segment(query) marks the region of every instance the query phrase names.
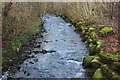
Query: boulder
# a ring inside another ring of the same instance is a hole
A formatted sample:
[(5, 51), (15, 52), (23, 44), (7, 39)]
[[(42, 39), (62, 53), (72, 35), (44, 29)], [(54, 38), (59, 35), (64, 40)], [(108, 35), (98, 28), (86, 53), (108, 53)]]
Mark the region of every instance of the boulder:
[(101, 59), (101, 63), (102, 62), (106, 64), (111, 64), (113, 62), (112, 58), (103, 53), (100, 53), (99, 55)]
[(99, 57), (95, 57), (91, 62), (93, 68), (100, 68), (102, 64), (100, 61), (100, 58)]
[(113, 62), (111, 66), (112, 69), (119, 73), (120, 73), (120, 62)]
[(103, 75), (105, 75), (105, 77), (109, 80), (120, 80), (120, 76), (114, 71), (110, 69), (107, 65), (104, 65), (101, 67)]
[(106, 26), (104, 25), (97, 25), (96, 28), (98, 30), (100, 30)]
[(105, 37), (114, 33), (113, 28), (109, 27), (105, 27), (99, 30), (99, 35), (103, 37)]
[(113, 63), (114, 62), (116, 62), (120, 60), (119, 57), (119, 55), (113, 55), (108, 53), (104, 54), (106, 53), (100, 53), (99, 55), (101, 59), (101, 63), (102, 62), (106, 64), (110, 64), (109, 65)]
[(91, 61), (97, 56), (87, 56), (89, 57), (84, 57), (83, 62), (83, 66), (87, 68), (91, 68), (92, 66)]
[(43, 49), (42, 49), (41, 53), (45, 54), (49, 51)]
[(95, 30), (95, 28), (93, 27), (91, 27), (87, 30), (90, 32)]
[(98, 44), (96, 44), (90, 43), (89, 45), (89, 49), (90, 55), (94, 55), (100, 53), (101, 49), (99, 46), (98, 48)]
[(105, 77), (103, 76), (101, 68), (98, 68), (95, 72), (92, 78), (94, 80), (105, 80)]

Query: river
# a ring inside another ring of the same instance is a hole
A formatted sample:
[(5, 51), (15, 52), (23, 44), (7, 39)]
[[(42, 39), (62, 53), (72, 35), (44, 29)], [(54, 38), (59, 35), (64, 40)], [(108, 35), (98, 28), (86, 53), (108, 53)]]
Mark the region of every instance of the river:
[[(84, 57), (89, 56), (89, 53), (85, 43), (80, 40), (83, 39), (79, 36), (81, 35), (79, 34), (74, 31), (75, 29), (73, 25), (64, 21), (61, 17), (53, 15), (48, 14), (44, 14), (46, 15), (42, 16), (42, 20), (44, 21), (44, 27), (46, 32), (43, 33), (43, 39), (39, 38), (36, 39), (36, 42), (41, 42), (41, 47), (37, 48), (35, 48), (32, 54), (35, 57), (25, 60), (20, 66), (21, 68), (17, 71), (16, 71), (14, 75), (11, 76), (14, 78), (87, 78), (86, 74), (86, 70), (83, 68), (82, 63)], [(39, 51), (37, 52), (39, 53), (34, 53), (35, 50)], [(47, 53), (42, 53), (43, 51)]]

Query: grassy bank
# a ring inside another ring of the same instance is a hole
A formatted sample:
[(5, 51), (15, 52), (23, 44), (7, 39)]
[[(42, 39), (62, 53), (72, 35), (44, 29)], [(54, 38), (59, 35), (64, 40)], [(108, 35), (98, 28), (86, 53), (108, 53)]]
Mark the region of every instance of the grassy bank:
[[(27, 47), (25, 46), (29, 46), (29, 44), (33, 38), (31, 37), (38, 34), (41, 34), (42, 30), (42, 25), (40, 24), (36, 25), (31, 29), (31, 34), (20, 34), (13, 39), (12, 39), (8, 41), (3, 41), (4, 47), (2, 49), (2, 63), (3, 71), (9, 70), (8, 69), (9, 67), (13, 67), (11, 66), (16, 63), (16, 59), (17, 60), (18, 63), (26, 59), (28, 57), (20, 56), (22, 55), (26, 55), (26, 53), (21, 53), (22, 48)], [(26, 52), (24, 51), (26, 50), (22, 51), (22, 52)], [(15, 58), (19, 58), (17, 59)]]
[[(43, 26), (42, 28), (42, 23), (43, 25), (42, 19), (41, 21), (38, 15), (38, 12), (34, 13), (33, 12), (35, 11), (34, 8), (30, 8), (29, 10), (30, 5), (31, 7), (32, 5), (25, 3), (24, 4), (18, 3), (4, 3), (2, 9), (3, 7), (2, 18), (3, 18), (2, 21), (3, 22), (2, 25), (2, 45), (3, 43), (2, 50), (2, 70), (5, 71), (9, 69), (9, 68), (14, 66), (14, 64), (20, 64), (18, 63), (26, 59), (27, 58), (21, 55), (23, 55), (26, 53), (21, 53), (22, 48), (24, 48), (31, 40), (33, 35), (41, 34)], [(20, 5), (17, 7), (15, 6)], [(22, 6), (24, 7), (21, 7)]]

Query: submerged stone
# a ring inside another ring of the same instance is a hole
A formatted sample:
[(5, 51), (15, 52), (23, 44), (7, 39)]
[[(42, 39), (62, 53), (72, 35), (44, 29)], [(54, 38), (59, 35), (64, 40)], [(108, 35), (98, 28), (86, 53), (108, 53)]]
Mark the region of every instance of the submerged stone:
[(40, 52), (41, 51), (32, 51), (36, 54)]
[(49, 52), (47, 51), (43, 49), (42, 49), (41, 53), (45, 54), (45, 53)]

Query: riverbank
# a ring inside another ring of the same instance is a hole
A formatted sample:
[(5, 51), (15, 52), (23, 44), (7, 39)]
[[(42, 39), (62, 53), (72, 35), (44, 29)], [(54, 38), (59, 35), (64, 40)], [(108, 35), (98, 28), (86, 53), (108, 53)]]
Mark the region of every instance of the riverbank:
[[(83, 39), (82, 41), (87, 43), (88, 45), (89, 51), (91, 56), (87, 57), (84, 58), (83, 62), (83, 66), (87, 68), (93, 68), (94, 70), (94, 75), (93, 73), (92, 78), (96, 80), (96, 79), (100, 78), (99, 79), (103, 80), (103, 79), (105, 80), (110, 79), (110, 80), (114, 79), (119, 80), (120, 78), (119, 70), (120, 66), (120, 54), (119, 50), (118, 35), (119, 37), (118, 32), (118, 25), (115, 25), (115, 27), (104, 25), (98, 25), (93, 21), (89, 21), (89, 19), (86, 19), (84, 18), (79, 21), (77, 21), (75, 20), (62, 15), (58, 15), (60, 16), (68, 22), (70, 22), (74, 25), (75, 25), (76, 30), (74, 30), (81, 34)], [(109, 46), (108, 44), (109, 42)], [(112, 41), (114, 42), (111, 42)]]
[(40, 34), (42, 31), (42, 25), (43, 23), (38, 16), (38, 11), (34, 9), (34, 8), (36, 4), (34, 2), (33, 6), (31, 3), (17, 3), (7, 2), (9, 3), (5, 2), (7, 3), (1, 3), (2, 13), (1, 12), (2, 16), (2, 69), (3, 71), (10, 70), (7, 68), (13, 65), (14, 65), (14, 61), (16, 65), (17, 63), (17, 61), (22, 61), (26, 59), (27, 58), (22, 56), (22, 55), (26, 55), (27, 54), (22, 54), (23, 50), (25, 51), (24, 48), (24, 46), (26, 50), (26, 46), (29, 46), (29, 42), (30, 44), (32, 40), (34, 35)]
[(29, 54), (30, 56), (31, 52), (30, 54), (31, 49), (36, 46), (36, 43), (34, 43), (36, 38), (37, 38), (37, 36), (41, 37), (40, 35), (43, 31), (44, 30), (43, 27), (43, 23), (38, 24), (40, 25), (33, 26), (37, 29), (34, 30), (33, 28), (33, 33), (31, 34), (21, 34), (14, 39), (7, 41), (3, 41), (4, 47), (2, 49), (2, 71), (4, 72), (13, 70), (17, 69), (15, 70), (19, 69), (18, 65), (22, 63), (24, 63), (22, 62), (28, 58), (30, 58)]
[[(113, 79), (111, 78), (116, 77), (115, 79), (119, 79), (119, 55), (116, 54), (116, 55), (105, 53), (105, 51), (102, 51), (102, 48), (105, 43), (105, 42), (98, 37), (96, 37), (96, 31), (94, 30), (99, 30), (98, 32), (102, 30), (102, 28), (104, 32), (104, 28), (108, 28), (109, 27), (106, 27), (102, 25), (94, 26), (95, 22), (86, 22), (89, 21), (85, 19), (80, 22), (74, 23), (76, 22), (72, 21), (66, 17), (65, 16), (61, 16), (62, 18), (68, 22), (72, 23), (75, 27), (75, 29), (72, 29), (78, 32), (82, 38), (81, 41), (83, 41), (83, 42), (88, 44), (89, 52), (91, 56), (87, 57), (84, 56), (83, 65), (84, 67), (89, 69), (90, 67), (94, 73), (92, 72), (90, 72), (91, 76), (93, 76), (93, 79), (99, 78), (101, 79), (105, 78), (103, 79)], [(39, 51), (33, 51), (33, 53), (37, 54), (40, 53), (44, 53), (42, 54), (49, 53), (51, 54), (55, 52), (56, 54), (56, 50), (47, 50), (47, 46), (46, 49), (42, 49), (42, 51), (40, 51), (38, 50), (40, 49), (36, 49)], [(99, 36), (104, 37), (108, 36), (113, 35), (115, 34), (114, 30), (111, 28), (109, 28), (111, 30), (107, 30), (111, 32), (105, 32), (107, 33), (103, 34), (104, 36), (99, 35)], [(48, 43), (50, 42), (51, 43), (52, 41), (48, 39), (46, 42), (46, 40), (43, 42)], [(45, 30), (48, 31), (51, 29), (55, 30), (52, 27), (47, 29)], [(22, 75), (21, 75), (23, 71), (22, 71), (18, 73), (20, 74), (18, 75), (24, 76)], [(30, 64), (35, 64), (35, 63), (30, 61)], [(67, 34), (63, 32), (62, 31), (63, 35), (67, 35)], [(17, 67), (16, 71), (21, 68), (22, 67), (18, 68)], [(25, 58), (24, 59), (23, 61), (27, 59), (29, 57)], [(49, 21), (49, 17), (45, 17), (48, 18)], [(71, 26), (69, 23), (67, 24)], [(56, 35), (58, 36), (57, 32)], [(51, 24), (52, 26), (54, 25), (52, 24)], [(57, 41), (59, 40), (54, 40)], [(58, 29), (57, 31), (59, 31)], [(59, 36), (61, 36), (60, 34)], [(80, 43), (79, 45), (81, 45)], [(29, 50), (28, 52), (30, 52)], [(19, 57), (21, 57), (20, 55)], [(76, 55), (75, 57), (77, 57)], [(106, 71), (107, 69), (107, 73)], [(18, 74), (17, 72), (16, 74)], [(26, 75), (25, 77), (27, 77)], [(91, 27), (88, 27), (89, 26)], [(55, 47), (55, 44), (54, 45)], [(29, 66), (29, 63), (28, 64)], [(46, 64), (47, 66), (47, 63)], [(110, 67), (111, 66), (113, 67)], [(94, 74), (91, 74), (92, 73)]]

